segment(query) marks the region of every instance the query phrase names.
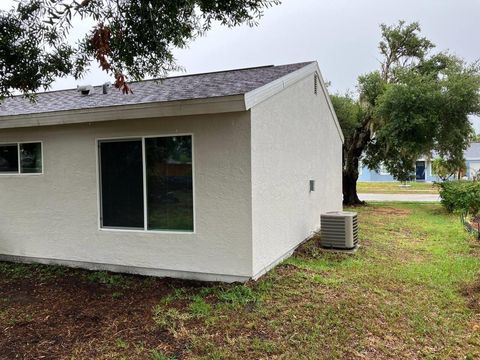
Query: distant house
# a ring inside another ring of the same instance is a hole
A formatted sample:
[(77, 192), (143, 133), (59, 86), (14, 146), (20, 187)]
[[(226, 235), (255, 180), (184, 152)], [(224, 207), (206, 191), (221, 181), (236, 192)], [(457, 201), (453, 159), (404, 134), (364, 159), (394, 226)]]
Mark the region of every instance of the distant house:
[[(480, 174), (480, 143), (472, 143), (465, 152), (464, 155), (466, 162), (466, 170), (464, 177), (468, 179), (472, 179)], [(416, 161), (415, 170), (415, 181), (428, 182), (440, 181), (439, 177), (435, 175), (432, 169), (432, 163), (431, 159), (425, 158), (421, 158)], [(395, 180), (382, 165), (378, 172), (370, 170), (365, 166), (361, 166), (359, 170), (359, 177), (358, 181), (369, 182), (386, 182), (395, 181)]]
[(0, 258), (6, 260), (60, 264), (87, 268), (194, 279), (226, 281), (243, 281), (260, 276), (286, 257), (320, 226), (320, 213), (342, 209), (342, 133), (316, 62), (270, 66), (167, 78), (163, 80), (132, 83), (133, 94), (123, 95), (119, 91), (100, 86), (42, 93), (34, 104), (20, 97), (5, 100), (0, 106)]

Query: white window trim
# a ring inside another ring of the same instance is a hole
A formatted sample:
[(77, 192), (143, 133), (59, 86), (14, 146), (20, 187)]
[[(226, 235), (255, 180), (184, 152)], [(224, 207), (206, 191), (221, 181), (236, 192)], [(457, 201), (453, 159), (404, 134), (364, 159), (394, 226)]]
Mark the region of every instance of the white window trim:
[[(33, 141), (9, 142), (0, 143), (0, 146), (11, 145), (16, 145), (17, 147), (18, 168), (18, 172), (0, 172), (0, 176), (12, 176), (16, 177), (21, 176), (37, 176), (44, 175), (44, 150), (43, 141), (39, 140), (31, 140)], [(41, 145), (41, 169), (42, 171), (38, 173), (22, 173), (21, 170), (21, 162), (20, 145), (23, 144), (29, 144), (31, 143), (40, 143)]]
[[(98, 230), (108, 232), (121, 232), (159, 234), (176, 234), (189, 235), (196, 234), (196, 201), (195, 178), (195, 152), (194, 137), (193, 133), (175, 133), (171, 134), (135, 136), (112, 137), (106, 138), (95, 138), (96, 170), (97, 204), (97, 210)], [(158, 230), (147, 230), (148, 221), (147, 195), (146, 172), (145, 139), (150, 138), (174, 137), (177, 136), (191, 136), (192, 166), (192, 195), (193, 217), (193, 231)], [(142, 141), (142, 159), (143, 181), (143, 193), (144, 215), (144, 229), (117, 228), (107, 227), (102, 227), (101, 216), (102, 212), (101, 203), (101, 193), (99, 151), (100, 142), (112, 140), (121, 140), (136, 139)]]

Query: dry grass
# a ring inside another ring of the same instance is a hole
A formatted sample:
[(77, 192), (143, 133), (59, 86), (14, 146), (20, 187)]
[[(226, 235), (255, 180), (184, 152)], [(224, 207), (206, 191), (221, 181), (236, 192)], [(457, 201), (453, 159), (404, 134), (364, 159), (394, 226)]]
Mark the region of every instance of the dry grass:
[(222, 285), (95, 273), (70, 269), (0, 263), (0, 358), (38, 359), (42, 356), (59, 359), (349, 359), (460, 359), (480, 357), (480, 261), (478, 244), (464, 232), (457, 218), (448, 215), (436, 204), (395, 204), (389, 203), (359, 208), (362, 248), (354, 256), (322, 252), (315, 239), (302, 247), (295, 255), (259, 281), (243, 285)]
[(435, 184), (431, 183), (419, 182), (409, 182), (408, 186), (404, 186), (399, 182), (357, 182), (357, 189), (358, 193), (372, 193), (395, 194), (438, 194), (438, 188)]

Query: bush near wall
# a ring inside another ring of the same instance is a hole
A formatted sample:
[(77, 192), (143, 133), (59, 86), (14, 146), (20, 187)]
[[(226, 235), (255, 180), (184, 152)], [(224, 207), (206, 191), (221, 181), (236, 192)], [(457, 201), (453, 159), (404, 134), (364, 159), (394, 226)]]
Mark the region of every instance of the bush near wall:
[(457, 181), (446, 181), (438, 184), (440, 189), (441, 204), (450, 212), (454, 212), (456, 211), (473, 215), (477, 215), (480, 211), (480, 181)]

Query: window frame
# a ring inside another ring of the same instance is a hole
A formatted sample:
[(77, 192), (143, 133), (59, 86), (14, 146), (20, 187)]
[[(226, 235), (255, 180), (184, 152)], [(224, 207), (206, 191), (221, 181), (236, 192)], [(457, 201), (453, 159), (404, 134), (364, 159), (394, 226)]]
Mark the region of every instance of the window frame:
[[(171, 134), (151, 135), (137, 135), (102, 138), (96, 138), (95, 143), (96, 165), (97, 207), (98, 231), (117, 232), (150, 233), (155, 234), (178, 234), (189, 235), (196, 234), (196, 202), (195, 169), (195, 152), (194, 137), (193, 133), (175, 133)], [(169, 230), (148, 230), (148, 201), (146, 171), (146, 164), (145, 139), (152, 138), (179, 137), (182, 136), (190, 136), (191, 140), (192, 170), (192, 193), (193, 221), (193, 231)], [(100, 152), (99, 150), (101, 142), (112, 141), (112, 142), (126, 140), (134, 140), (137, 139), (142, 142), (142, 149), (143, 195), (144, 215), (144, 225), (143, 229), (138, 229), (114, 227), (103, 227), (101, 218), (102, 214), (101, 190), (101, 171)]]
[[(0, 142), (0, 146), (17, 145), (17, 152), (18, 172), (0, 172), (0, 176), (37, 176), (44, 175), (44, 146), (42, 140), (35, 140), (31, 141), (22, 141), (4, 142)], [(34, 143), (40, 143), (41, 151), (41, 172), (35, 173), (21, 173), (21, 155), (20, 148), (21, 144), (31, 144)]]

